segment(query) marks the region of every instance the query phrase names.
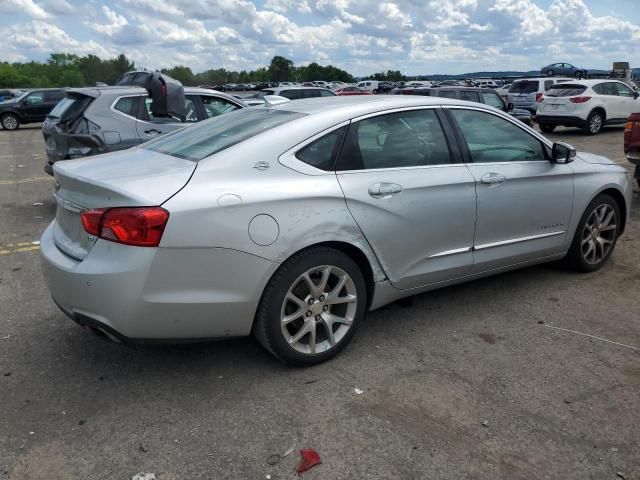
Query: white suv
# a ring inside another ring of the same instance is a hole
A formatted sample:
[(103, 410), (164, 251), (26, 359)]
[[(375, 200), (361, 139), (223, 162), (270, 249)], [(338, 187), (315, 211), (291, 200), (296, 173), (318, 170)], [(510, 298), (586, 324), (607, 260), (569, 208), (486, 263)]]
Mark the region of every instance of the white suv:
[(604, 125), (621, 125), (625, 123), (630, 114), (640, 110), (639, 94), (622, 82), (614, 80), (581, 80), (552, 86), (545, 94), (538, 107), (537, 118), (541, 130), (546, 133), (550, 133), (559, 125), (583, 128), (584, 133), (592, 135), (597, 134)]

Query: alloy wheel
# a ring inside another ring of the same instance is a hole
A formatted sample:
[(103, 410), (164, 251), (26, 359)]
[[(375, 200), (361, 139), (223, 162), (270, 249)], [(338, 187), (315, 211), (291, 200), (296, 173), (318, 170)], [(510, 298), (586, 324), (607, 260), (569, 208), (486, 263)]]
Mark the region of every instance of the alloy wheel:
[(591, 133), (595, 133), (594, 134), (599, 132), (602, 126), (602, 118), (599, 114), (595, 113), (592, 117), (590, 121), (589, 126)]
[(282, 333), (289, 346), (298, 352), (311, 355), (328, 351), (337, 345), (350, 329), (356, 314), (358, 301), (356, 285), (350, 275), (340, 268), (329, 265), (322, 265), (308, 270), (296, 279), (287, 292), (282, 305), (280, 318)]
[(616, 213), (612, 206), (606, 204), (602, 204), (594, 209), (588, 218), (583, 231), (581, 241), (581, 249), (584, 260), (591, 265), (597, 264), (604, 260), (609, 254), (614, 243), (617, 230), (616, 217)]
[(16, 118), (12, 115), (6, 115), (2, 120), (2, 124), (5, 129), (9, 130), (13, 130), (17, 128), (18, 126), (18, 122)]

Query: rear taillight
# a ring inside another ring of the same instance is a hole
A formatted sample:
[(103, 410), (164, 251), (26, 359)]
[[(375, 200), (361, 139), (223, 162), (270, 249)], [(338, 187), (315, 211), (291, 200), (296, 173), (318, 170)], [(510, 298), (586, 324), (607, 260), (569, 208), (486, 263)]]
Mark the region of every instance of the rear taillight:
[(570, 97), (569, 99), (571, 103), (579, 104), (587, 102), (592, 98), (589, 96), (577, 96), (575, 97)]
[(631, 132), (632, 129), (634, 125), (634, 122), (630, 120), (626, 122), (625, 127), (625, 133), (627, 132)]
[(542, 102), (543, 98), (544, 98), (544, 94), (542, 93), (536, 93), (536, 102), (538, 103)]
[(119, 207), (107, 209), (103, 208), (89, 210), (82, 212), (81, 218), (84, 229), (90, 234), (106, 240), (133, 246), (155, 247), (159, 245), (170, 213), (161, 207)]

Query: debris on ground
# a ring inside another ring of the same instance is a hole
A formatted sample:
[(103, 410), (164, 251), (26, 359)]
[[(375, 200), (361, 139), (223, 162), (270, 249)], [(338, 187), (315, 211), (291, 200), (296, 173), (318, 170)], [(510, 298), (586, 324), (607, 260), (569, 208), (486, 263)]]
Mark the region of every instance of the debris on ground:
[(358, 388), (355, 388), (354, 391), (356, 395), (361, 395), (363, 392), (364, 391)]
[(42, 206), (43, 204), (43, 202), (35, 202), (31, 205), (36, 206)]
[(156, 480), (156, 478), (154, 473), (138, 473), (132, 477), (132, 480)]
[(16, 267), (12, 267), (11, 271), (15, 271), (13, 272), (21, 270), (23, 268), (20, 266), (14, 266)]
[(148, 449), (144, 446), (142, 442), (140, 444), (139, 442), (138, 450), (143, 453), (149, 452), (148, 451)]
[(616, 472), (616, 476), (624, 480), (626, 479), (624, 478), (626, 478), (624, 473), (619, 471), (620, 472)]
[(4, 373), (4, 376), (7, 377), (11, 376), (11, 372), (8, 372)]
[(275, 465), (279, 463), (281, 458), (279, 454), (271, 454), (267, 459), (267, 464), (271, 465), (271, 466)]
[(308, 470), (314, 466), (320, 464), (321, 460), (319, 454), (312, 448), (304, 448), (300, 450), (301, 459), (300, 463), (296, 469), (296, 471), (299, 475)]
[(32, 241), (31, 244), (37, 246), (41, 245), (40, 244), (40, 241)]
[(287, 457), (294, 451), (295, 445), (293, 445), (287, 449), (282, 455), (282, 458), (286, 458)]
[(482, 422), (482, 426), (487, 427), (489, 426), (489, 422), (486, 420)]

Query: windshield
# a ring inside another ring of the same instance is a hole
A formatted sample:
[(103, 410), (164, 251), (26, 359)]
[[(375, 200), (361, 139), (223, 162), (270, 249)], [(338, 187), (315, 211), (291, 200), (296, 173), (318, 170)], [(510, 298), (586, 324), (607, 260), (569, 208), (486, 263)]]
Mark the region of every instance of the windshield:
[(270, 109), (248, 108), (218, 116), (185, 129), (180, 130), (147, 144), (142, 148), (193, 161), (198, 161), (266, 131), (304, 116), (300, 113)]
[(587, 87), (583, 85), (563, 84), (553, 85), (546, 93), (545, 96), (550, 97), (568, 97), (581, 95), (585, 91)]
[(538, 81), (515, 81), (511, 86), (508, 93), (524, 93), (528, 94), (533, 93), (538, 91), (538, 87), (539, 85)]

